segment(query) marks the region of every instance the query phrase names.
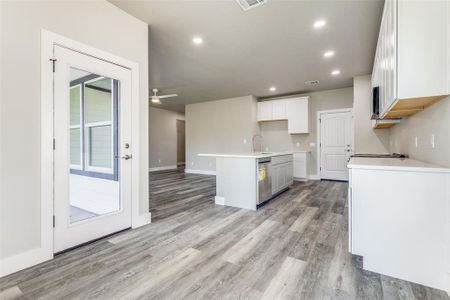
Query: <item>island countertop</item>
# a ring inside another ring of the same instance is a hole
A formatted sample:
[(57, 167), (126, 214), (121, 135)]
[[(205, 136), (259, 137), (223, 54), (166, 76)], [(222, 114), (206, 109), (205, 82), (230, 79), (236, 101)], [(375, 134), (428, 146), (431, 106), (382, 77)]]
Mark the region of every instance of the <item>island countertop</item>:
[(255, 159), (271, 157), (278, 156), (288, 155), (292, 155), (294, 153), (292, 152), (256, 152), (254, 153), (212, 153), (198, 154), (198, 156), (207, 157), (213, 157), (234, 158), (248, 158)]

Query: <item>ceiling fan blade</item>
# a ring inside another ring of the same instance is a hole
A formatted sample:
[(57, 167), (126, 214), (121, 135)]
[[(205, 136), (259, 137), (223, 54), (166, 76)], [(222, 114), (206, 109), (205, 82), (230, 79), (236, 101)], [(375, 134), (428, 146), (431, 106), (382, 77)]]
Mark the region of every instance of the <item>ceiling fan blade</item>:
[(179, 95), (175, 94), (170, 94), (168, 95), (162, 95), (158, 96), (158, 98), (162, 99), (165, 98), (176, 97)]

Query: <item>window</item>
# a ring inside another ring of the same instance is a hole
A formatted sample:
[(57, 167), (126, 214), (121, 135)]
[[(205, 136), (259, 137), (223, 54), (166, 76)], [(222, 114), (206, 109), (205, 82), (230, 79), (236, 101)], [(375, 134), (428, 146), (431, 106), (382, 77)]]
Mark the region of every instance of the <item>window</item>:
[(118, 163), (117, 159), (118, 151), (117, 122), (117, 98), (118, 84), (117, 80), (103, 77), (97, 75), (91, 74), (75, 80), (71, 81), (70, 98), (70, 161), (71, 173), (88, 176), (98, 177), (117, 180), (118, 176)]

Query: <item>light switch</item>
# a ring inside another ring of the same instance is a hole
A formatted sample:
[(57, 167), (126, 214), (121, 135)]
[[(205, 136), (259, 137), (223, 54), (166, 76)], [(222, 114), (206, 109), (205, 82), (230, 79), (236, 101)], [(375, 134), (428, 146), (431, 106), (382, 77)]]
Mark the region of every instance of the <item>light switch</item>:
[(316, 143), (312, 142), (310, 142), (309, 145), (311, 147), (316, 147)]
[(435, 134), (433, 134), (435, 133), (431, 134), (431, 144), (432, 148), (435, 148)]
[(192, 160), (191, 165), (194, 166), (194, 162)]
[(415, 136), (415, 147), (418, 148), (418, 138), (419, 137)]
[(300, 147), (300, 143), (298, 142), (296, 142), (296, 147)]
[(247, 144), (247, 139), (244, 139), (243, 142), (245, 144)]
[(158, 161), (159, 165), (161, 163), (161, 159), (159, 159)]

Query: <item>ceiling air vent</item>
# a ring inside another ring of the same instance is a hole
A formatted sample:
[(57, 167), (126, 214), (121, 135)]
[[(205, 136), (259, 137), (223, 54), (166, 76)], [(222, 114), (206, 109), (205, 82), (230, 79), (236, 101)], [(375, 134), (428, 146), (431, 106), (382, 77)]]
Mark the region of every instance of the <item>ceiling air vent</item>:
[(308, 80), (310, 81), (305, 81), (305, 85), (318, 85), (320, 82), (317, 80)]
[(263, 4), (267, 2), (267, 0), (236, 0), (236, 1), (241, 7), (244, 11), (246, 11), (250, 9), (254, 8)]

